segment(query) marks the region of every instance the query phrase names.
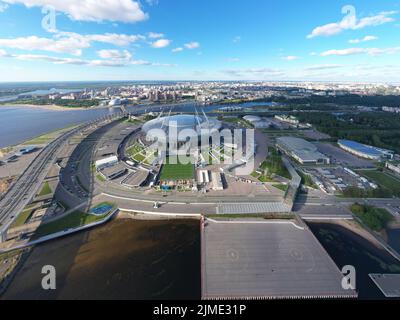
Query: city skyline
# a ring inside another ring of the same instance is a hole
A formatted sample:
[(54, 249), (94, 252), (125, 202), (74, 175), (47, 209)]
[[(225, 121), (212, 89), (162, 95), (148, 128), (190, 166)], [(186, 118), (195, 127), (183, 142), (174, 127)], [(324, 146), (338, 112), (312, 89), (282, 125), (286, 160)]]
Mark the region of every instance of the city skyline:
[[(50, 0), (1, 0), (0, 5), (0, 82), (25, 81), (160, 80), (220, 80), (321, 81), (392, 82), (398, 82), (400, 45), (396, 41), (396, 35), (400, 31), (399, 16), (400, 4), (393, 1), (367, 2), (362, 1), (326, 3), (308, 1), (306, 5), (288, 1), (277, 3), (254, 1), (225, 3), (212, 1), (188, 2), (157, 0), (138, 1), (130, 0), (95, 3), (87, 1), (69, 1), (66, 5)], [(52, 15), (49, 5), (54, 7), (56, 13), (55, 25), (51, 24)]]

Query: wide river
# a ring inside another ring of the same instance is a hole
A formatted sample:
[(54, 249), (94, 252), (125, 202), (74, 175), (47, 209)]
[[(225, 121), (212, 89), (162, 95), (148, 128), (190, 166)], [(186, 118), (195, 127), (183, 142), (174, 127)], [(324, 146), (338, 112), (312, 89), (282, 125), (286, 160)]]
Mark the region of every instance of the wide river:
[[(116, 112), (120, 112), (119, 108), (112, 109), (108, 108), (98, 108), (86, 110), (72, 110), (60, 111), (30, 108), (17, 107), (10, 105), (0, 106), (0, 148), (21, 143), (43, 134), (62, 128), (96, 119)], [(185, 104), (167, 105), (157, 105), (128, 107), (128, 111), (141, 114), (152, 111), (158, 111), (163, 110), (167, 113), (171, 108), (173, 112), (195, 112), (196, 103), (183, 103)], [(208, 106), (197, 106), (199, 113), (202, 108), (206, 112), (226, 107), (228, 105), (210, 105)], [(269, 106), (269, 103), (253, 102), (240, 104), (241, 107), (248, 108), (259, 106)]]
[[(201, 292), (200, 257), (200, 222), (196, 220), (150, 221), (145, 221), (126, 219), (117, 219), (101, 227), (36, 246), (1, 299), (144, 299), (200, 299)], [(56, 269), (56, 290), (45, 291), (41, 287), (41, 270), (44, 265), (53, 265)]]

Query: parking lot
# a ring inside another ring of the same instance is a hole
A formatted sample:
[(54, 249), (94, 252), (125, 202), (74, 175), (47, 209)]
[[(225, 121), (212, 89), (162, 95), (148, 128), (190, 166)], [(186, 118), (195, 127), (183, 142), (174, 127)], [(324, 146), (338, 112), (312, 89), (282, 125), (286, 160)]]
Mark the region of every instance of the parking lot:
[(317, 142), (316, 144), (319, 151), (331, 158), (331, 163), (334, 164), (342, 165), (354, 168), (374, 168), (375, 166), (373, 162), (363, 159), (357, 157), (349, 153), (330, 143)]

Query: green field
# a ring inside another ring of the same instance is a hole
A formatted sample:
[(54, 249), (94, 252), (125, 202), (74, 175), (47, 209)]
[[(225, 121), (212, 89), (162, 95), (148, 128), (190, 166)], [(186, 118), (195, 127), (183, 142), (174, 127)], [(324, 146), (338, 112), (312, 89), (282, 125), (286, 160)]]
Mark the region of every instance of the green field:
[(37, 195), (40, 197), (48, 195), (52, 193), (52, 188), (51, 190), (50, 186), (48, 182), (45, 182), (43, 185), (41, 190), (39, 194)]
[(356, 215), (361, 221), (371, 229), (375, 231), (379, 232), (386, 228), (387, 224), (393, 220), (394, 218), (387, 210), (370, 206), (358, 204), (352, 204), (351, 209), (352, 213)]
[(77, 211), (55, 221), (40, 225), (35, 232), (34, 237), (35, 239), (51, 234), (59, 232), (65, 230), (73, 228), (77, 228), (88, 224), (103, 220), (107, 215), (107, 214), (101, 216), (97, 216), (90, 214)]
[(190, 163), (188, 164), (169, 164), (167, 163), (163, 165), (163, 166), (160, 177), (160, 180), (164, 181), (173, 180), (171, 181), (180, 180), (189, 180), (194, 178), (194, 165)]
[(284, 192), (286, 192), (288, 188), (288, 185), (282, 184), (273, 184), (272, 186)]
[(25, 224), (26, 222), (30, 217), (35, 209), (33, 208), (25, 207), (24, 209), (18, 216), (14, 221), (11, 226), (11, 228), (19, 227)]
[(380, 186), (387, 189), (392, 191), (395, 196), (400, 196), (400, 180), (384, 172), (379, 171), (365, 170), (363, 171), (359, 171), (359, 174), (360, 173), (366, 177), (374, 181)]

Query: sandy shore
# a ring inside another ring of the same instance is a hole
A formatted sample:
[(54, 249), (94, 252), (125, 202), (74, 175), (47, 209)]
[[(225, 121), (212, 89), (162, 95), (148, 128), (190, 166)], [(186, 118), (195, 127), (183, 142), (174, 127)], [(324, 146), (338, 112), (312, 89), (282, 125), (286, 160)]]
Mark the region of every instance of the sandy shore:
[(8, 107), (23, 108), (38, 109), (43, 110), (62, 111), (81, 110), (85, 110), (102, 108), (106, 108), (108, 106), (102, 107), (98, 107), (100, 106), (87, 108), (81, 107), (67, 107), (55, 105), (43, 105), (23, 104), (1, 104), (0, 107)]

